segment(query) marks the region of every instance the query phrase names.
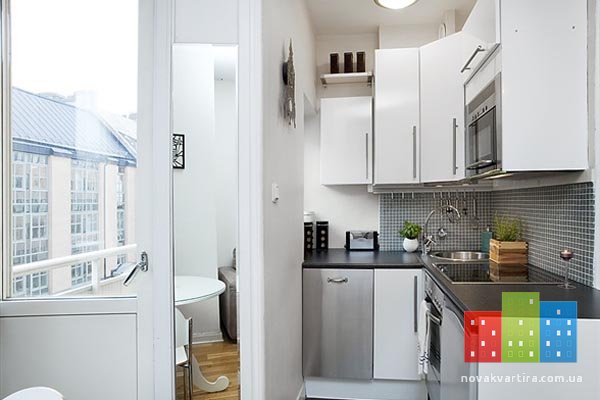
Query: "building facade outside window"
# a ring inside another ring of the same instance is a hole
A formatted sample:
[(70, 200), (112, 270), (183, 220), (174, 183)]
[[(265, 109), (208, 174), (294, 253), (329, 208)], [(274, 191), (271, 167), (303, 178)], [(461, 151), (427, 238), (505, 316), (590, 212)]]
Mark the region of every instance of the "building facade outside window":
[[(23, 152), (13, 151), (12, 210), (12, 265), (19, 265), (48, 259), (49, 254), (48, 239), (48, 156)], [(44, 295), (48, 293), (48, 273), (43, 271), (30, 274), (13, 277), (13, 293), (14, 297)]]
[[(79, 160), (72, 160), (71, 171), (71, 234), (72, 254), (79, 254), (99, 250), (100, 245), (99, 226), (99, 170), (98, 163)], [(92, 262), (85, 262), (71, 266), (71, 278), (73, 287), (92, 281)]]
[(13, 240), (13, 252), (12, 257), (13, 265), (18, 265), (48, 259), (48, 160), (46, 156), (21, 152), (13, 152), (13, 183), (12, 187), (13, 195), (13, 224), (12, 228)]
[(13, 280), (13, 296), (18, 297), (22, 297), (43, 296), (49, 294), (48, 272), (44, 271), (45, 272), (36, 272), (31, 274), (15, 277)]

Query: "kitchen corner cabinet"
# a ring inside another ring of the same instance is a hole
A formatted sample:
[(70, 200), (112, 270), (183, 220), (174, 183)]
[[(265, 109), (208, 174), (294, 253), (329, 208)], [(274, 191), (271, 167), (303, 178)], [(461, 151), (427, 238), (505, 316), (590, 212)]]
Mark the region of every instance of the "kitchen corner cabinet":
[(320, 165), (320, 181), (322, 185), (347, 185), (372, 184), (372, 157), (373, 153), (372, 140), (372, 97), (368, 96), (362, 97), (332, 98), (321, 99)]
[(423, 297), (423, 284), (422, 269), (383, 270), (377, 269), (374, 274), (374, 369), (373, 373), (374, 379), (393, 380), (421, 380), (418, 371), (417, 330), (419, 307)]
[(419, 183), (420, 179), (419, 124), (420, 119), (419, 108), (419, 48), (408, 48), (406, 49), (384, 49), (375, 51), (374, 118), (375, 133), (374, 138), (374, 184), (410, 184)]
[(463, 63), (462, 50), (465, 45), (465, 35), (460, 32), (424, 46), (420, 48), (421, 80), (421, 182), (446, 182), (464, 179), (464, 90), (460, 71)]

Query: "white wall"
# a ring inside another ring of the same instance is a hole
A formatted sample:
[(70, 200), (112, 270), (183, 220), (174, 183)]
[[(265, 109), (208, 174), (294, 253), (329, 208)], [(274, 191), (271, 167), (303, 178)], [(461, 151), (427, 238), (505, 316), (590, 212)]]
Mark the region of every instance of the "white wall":
[(418, 47), (434, 41), (438, 39), (438, 30), (439, 24), (425, 24), (421, 25), (384, 26), (379, 26), (379, 45), (381, 49), (392, 48), (403, 48)]
[[(175, 275), (190, 275), (217, 278), (217, 251), (215, 189), (215, 140), (214, 67), (212, 45), (188, 44), (175, 44), (173, 48), (172, 87), (173, 132), (185, 134), (185, 170), (173, 170), (175, 254)], [(210, 300), (181, 307), (182, 312), (194, 319), (194, 340), (220, 339), (220, 328), (217, 298)]]
[(182, 43), (238, 44), (238, 0), (221, 0), (217, 1), (205, 0), (175, 0), (175, 43)]
[(217, 260), (218, 266), (231, 266), (233, 261), (232, 252), (237, 245), (237, 209), (238, 205), (237, 164), (238, 153), (237, 144), (238, 121), (237, 116), (237, 85), (235, 81), (229, 80), (217, 80), (215, 86), (215, 188), (217, 231)]
[[(296, 399), (303, 385), (302, 370), (302, 323), (301, 264), (303, 260), (303, 167), (304, 95), (313, 105), (315, 101), (316, 64), (314, 36), (306, 7), (303, 1), (289, 0), (263, 0), (263, 7), (263, 176), (264, 184), (263, 188), (264, 292), (265, 343), (266, 399)], [(286, 57), (290, 39), (294, 42), (296, 85), (297, 128), (289, 127), (282, 114), (282, 102), (283, 84), (281, 77), (281, 66)], [(277, 204), (271, 203), (271, 185), (274, 181), (280, 186), (280, 199)]]

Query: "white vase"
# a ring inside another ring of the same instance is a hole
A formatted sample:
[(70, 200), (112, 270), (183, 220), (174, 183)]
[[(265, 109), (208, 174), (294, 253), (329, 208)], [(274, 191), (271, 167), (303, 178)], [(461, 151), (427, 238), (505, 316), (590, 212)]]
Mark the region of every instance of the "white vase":
[(412, 253), (413, 252), (417, 250), (419, 243), (418, 239), (411, 239), (405, 238), (403, 242), (403, 246), (406, 252)]

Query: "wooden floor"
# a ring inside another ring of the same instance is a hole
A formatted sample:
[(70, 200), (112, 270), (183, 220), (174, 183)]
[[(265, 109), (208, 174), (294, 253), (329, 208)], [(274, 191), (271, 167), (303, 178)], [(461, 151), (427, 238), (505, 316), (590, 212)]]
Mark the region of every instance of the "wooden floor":
[[(207, 379), (212, 381), (222, 375), (227, 376), (231, 382), (228, 389), (222, 392), (214, 393), (206, 393), (197, 388), (195, 389), (193, 399), (196, 400), (238, 400), (240, 395), (239, 384), (239, 371), (240, 365), (239, 348), (237, 344), (227, 341), (223, 342), (198, 345), (193, 345), (193, 352), (200, 365), (204, 375)], [(183, 399), (183, 381), (182, 376), (177, 376), (177, 399)]]

